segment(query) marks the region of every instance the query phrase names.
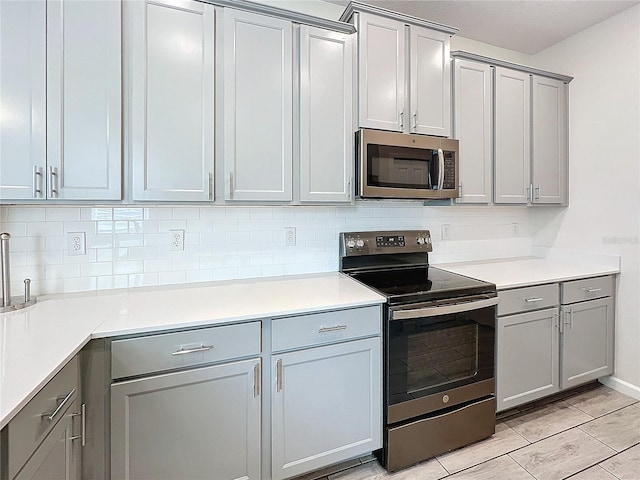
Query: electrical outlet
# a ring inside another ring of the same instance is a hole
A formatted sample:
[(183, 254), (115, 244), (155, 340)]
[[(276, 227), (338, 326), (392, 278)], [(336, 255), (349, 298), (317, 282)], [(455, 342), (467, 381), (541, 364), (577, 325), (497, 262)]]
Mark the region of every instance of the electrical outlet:
[(184, 230), (170, 230), (170, 251), (184, 251)]
[(450, 225), (448, 224), (443, 224), (441, 228), (441, 234), (442, 240), (450, 240)]
[(295, 246), (296, 244), (296, 228), (294, 227), (285, 227), (285, 246)]
[(69, 256), (82, 255), (86, 255), (86, 236), (85, 232), (69, 232), (67, 235), (67, 251)]

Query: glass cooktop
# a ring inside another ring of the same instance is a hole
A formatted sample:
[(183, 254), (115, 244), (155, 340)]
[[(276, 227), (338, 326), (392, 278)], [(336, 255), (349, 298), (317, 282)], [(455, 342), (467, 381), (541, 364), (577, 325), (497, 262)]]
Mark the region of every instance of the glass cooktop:
[(387, 296), (391, 303), (425, 301), (488, 293), (489, 294), (497, 292), (494, 284), (450, 272), (434, 267), (424, 267), (389, 269), (352, 273), (353, 278)]

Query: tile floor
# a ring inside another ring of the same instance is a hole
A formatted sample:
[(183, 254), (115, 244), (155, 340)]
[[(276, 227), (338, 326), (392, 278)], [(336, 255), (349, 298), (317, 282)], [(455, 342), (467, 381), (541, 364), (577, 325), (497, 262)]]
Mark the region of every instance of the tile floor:
[(491, 438), (424, 462), (400, 472), (388, 474), (371, 455), (301, 477), (295, 480), (436, 480), (444, 478), (448, 480), (556, 480), (568, 478), (575, 480), (640, 480), (640, 402), (599, 384), (591, 384), (576, 391), (529, 406), (521, 410), (512, 410), (499, 416), (495, 434)]

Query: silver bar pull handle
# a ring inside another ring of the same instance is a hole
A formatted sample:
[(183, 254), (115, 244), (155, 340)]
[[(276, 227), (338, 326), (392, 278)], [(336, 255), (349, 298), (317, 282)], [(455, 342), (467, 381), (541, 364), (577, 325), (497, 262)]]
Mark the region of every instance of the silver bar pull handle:
[(444, 178), (444, 171), (445, 165), (444, 158), (444, 154), (443, 150), (440, 148), (437, 150), (439, 162), (438, 179), (438, 190), (441, 190), (443, 188)]
[(413, 117), (412, 115), (413, 121), (413, 125), (412, 129), (414, 133), (417, 132), (417, 112), (418, 111), (414, 112)]
[(352, 196), (352, 191), (351, 193), (353, 178), (350, 178), (347, 184), (347, 199), (350, 200), (351, 200)]
[(42, 196), (42, 172), (40, 171), (40, 167), (34, 165), (33, 170), (33, 198), (37, 198)]
[(79, 435), (73, 436), (68, 439), (73, 442), (74, 440), (81, 439), (81, 445), (83, 448), (86, 444), (86, 405), (84, 402), (81, 406), (81, 412), (77, 413), (73, 413), (72, 416), (81, 416), (81, 434)]
[(552, 316), (553, 320), (554, 318), (554, 323), (553, 328), (558, 328), (560, 331), (561, 329), (561, 322), (559, 321), (560, 317), (561, 316), (557, 313), (553, 313)]
[(572, 309), (570, 309), (565, 313), (567, 313), (564, 324), (568, 326), (570, 328), (568, 329), (573, 329), (573, 313)]
[(76, 391), (75, 389), (71, 389), (71, 390), (67, 395), (63, 397), (59, 397), (58, 400), (61, 400), (57, 407), (53, 412), (49, 412), (41, 414), (41, 418), (48, 420), (46, 421), (51, 421), (63, 410), (65, 406), (72, 398)]
[(233, 199), (234, 188), (233, 179), (233, 173), (229, 173), (228, 176), (228, 192), (227, 199)]
[(254, 369), (254, 398), (260, 396), (261, 392), (261, 371), (260, 364), (259, 362), (255, 364)]
[(538, 200), (540, 199), (540, 193), (541, 187), (539, 183), (535, 189), (535, 199)]
[(463, 184), (462, 181), (459, 185), (459, 196), (461, 199), (464, 195), (463, 194)]
[(527, 303), (533, 303), (542, 301), (545, 299), (542, 297), (532, 297), (528, 298), (524, 298), (524, 301)]
[(283, 366), (282, 361), (280, 358), (276, 363), (276, 391), (279, 392), (282, 390), (283, 386)]
[(400, 131), (404, 129), (404, 111), (400, 111), (399, 114)]
[(214, 173), (210, 172), (208, 174), (208, 196), (209, 200), (213, 200), (213, 174)]
[(182, 347), (178, 350), (172, 353), (173, 356), (177, 356), (208, 351), (214, 348), (213, 345), (205, 345), (201, 343), (202, 344), (198, 347), (192, 348), (186, 348)]
[(51, 197), (58, 196), (58, 190), (57, 181), (58, 175), (57, 168), (50, 165), (49, 170), (49, 177), (50, 191)]
[(334, 325), (336, 326), (328, 327), (321, 327), (318, 331), (318, 333), (325, 333), (347, 329), (347, 325)]
[(593, 293), (597, 292), (602, 291), (602, 288), (588, 287), (584, 287), (586, 288), (581, 289), (587, 293)]

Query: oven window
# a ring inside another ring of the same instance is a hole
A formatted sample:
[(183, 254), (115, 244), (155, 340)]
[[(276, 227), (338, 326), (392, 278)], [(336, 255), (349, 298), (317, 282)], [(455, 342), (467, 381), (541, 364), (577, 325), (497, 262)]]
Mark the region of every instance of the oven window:
[(395, 320), (388, 323), (388, 353), (387, 360), (389, 404), (394, 404), (483, 380), (493, 377), (494, 361), (495, 306), (469, 312), (408, 320)]
[(432, 189), (432, 181), (437, 184), (437, 161), (432, 161), (433, 157), (437, 158), (437, 150), (378, 145), (370, 144), (367, 149), (367, 182), (369, 186), (420, 189)]

